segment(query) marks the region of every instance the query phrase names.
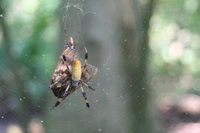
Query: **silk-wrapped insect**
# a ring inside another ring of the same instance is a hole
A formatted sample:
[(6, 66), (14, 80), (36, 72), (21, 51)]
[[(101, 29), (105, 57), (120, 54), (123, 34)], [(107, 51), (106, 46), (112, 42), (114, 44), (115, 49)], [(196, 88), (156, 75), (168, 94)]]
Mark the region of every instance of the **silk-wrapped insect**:
[(84, 62), (81, 62), (79, 59), (78, 53), (73, 42), (73, 38), (70, 38), (69, 43), (68, 42), (61, 56), (60, 57), (55, 70), (52, 77), (51, 81), (51, 85), (48, 87), (51, 89), (55, 96), (59, 98), (59, 99), (56, 103), (52, 108), (52, 109), (56, 107), (68, 96), (76, 90), (80, 88), (82, 92), (83, 97), (85, 98), (86, 104), (87, 107), (90, 108), (90, 105), (87, 99), (86, 94), (84, 91), (82, 86), (84, 85), (93, 90), (95, 90), (95, 89), (87, 84), (87, 82), (91, 80), (96, 74), (98, 70), (96, 67), (87, 63), (88, 53), (86, 48), (84, 46), (85, 52), (85, 58)]

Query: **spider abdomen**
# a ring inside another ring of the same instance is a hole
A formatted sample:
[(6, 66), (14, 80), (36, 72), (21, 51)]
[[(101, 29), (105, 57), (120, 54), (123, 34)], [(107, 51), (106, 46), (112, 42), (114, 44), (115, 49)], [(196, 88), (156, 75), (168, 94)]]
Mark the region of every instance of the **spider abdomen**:
[(78, 83), (81, 78), (81, 72), (82, 74), (81, 66), (81, 62), (79, 60), (75, 60), (73, 63), (72, 68), (72, 85), (74, 86), (78, 86)]

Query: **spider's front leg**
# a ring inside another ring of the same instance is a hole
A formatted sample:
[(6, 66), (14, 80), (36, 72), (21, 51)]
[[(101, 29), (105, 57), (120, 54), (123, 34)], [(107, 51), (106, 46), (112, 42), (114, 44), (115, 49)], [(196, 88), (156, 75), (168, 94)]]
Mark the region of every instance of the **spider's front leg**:
[(66, 56), (64, 55), (62, 55), (63, 61), (64, 59), (64, 64), (66, 65), (68, 72), (70, 72), (71, 74), (71, 72), (68, 65), (70, 64), (67, 60)]
[(84, 64), (85, 62), (84, 67), (85, 69), (86, 65), (88, 58), (88, 52), (86, 48), (82, 39), (80, 38), (81, 41), (84, 46), (85, 54)]

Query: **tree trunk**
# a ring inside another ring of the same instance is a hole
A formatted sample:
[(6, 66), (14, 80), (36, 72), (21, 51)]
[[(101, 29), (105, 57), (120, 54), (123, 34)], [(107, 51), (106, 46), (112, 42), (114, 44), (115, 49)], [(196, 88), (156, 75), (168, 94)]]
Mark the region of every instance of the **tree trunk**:
[(152, 118), (153, 112), (150, 111), (151, 101), (151, 94), (152, 94), (150, 85), (148, 83), (148, 57), (149, 53), (148, 38), (149, 23), (153, 8), (153, 0), (148, 1), (148, 3), (144, 4), (139, 3), (139, 1), (132, 1), (133, 19), (133, 25), (132, 23), (128, 25), (124, 22), (122, 22), (120, 30), (125, 31), (124, 37), (127, 41), (122, 46), (125, 50), (122, 55), (124, 62), (120, 64), (128, 64), (124, 66), (124, 75), (127, 75), (126, 88), (130, 98), (129, 105), (128, 109), (130, 113), (130, 122), (132, 125), (130, 130), (135, 133), (144, 133), (146, 132), (151, 133), (155, 133), (155, 128), (154, 123)]

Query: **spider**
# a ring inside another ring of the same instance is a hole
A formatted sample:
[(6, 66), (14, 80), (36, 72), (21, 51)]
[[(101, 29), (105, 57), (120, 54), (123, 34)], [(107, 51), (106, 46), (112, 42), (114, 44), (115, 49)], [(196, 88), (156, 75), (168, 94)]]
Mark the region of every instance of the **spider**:
[[(73, 38), (70, 37), (69, 42), (66, 46), (65, 49), (59, 59), (58, 63), (51, 80), (51, 84), (49, 87), (53, 92), (55, 96), (59, 98), (59, 99), (56, 103), (52, 108), (53, 109), (59, 105), (65, 98), (76, 90), (80, 88), (82, 92), (82, 94), (85, 100), (86, 104), (87, 107), (90, 108), (90, 105), (87, 99), (86, 94), (84, 91), (82, 86), (84, 85), (93, 90), (94, 91), (95, 89), (87, 84), (87, 82), (95, 76), (98, 70), (98, 68), (87, 63), (88, 55), (88, 53), (86, 47), (84, 47), (85, 53), (85, 58), (84, 63), (81, 62), (78, 57), (78, 53), (75, 48), (75, 44), (73, 42)], [(77, 35), (75, 39), (77, 38), (78, 34)], [(67, 39), (67, 34), (66, 37)]]
[(81, 75), (80, 82), (79, 80), (78, 86), (73, 86), (72, 83), (73, 81), (71, 77), (71, 75), (68, 71), (67, 77), (64, 78), (66, 79), (62, 81), (62, 83), (54, 88), (52, 88), (52, 90), (54, 93), (55, 96), (56, 94), (59, 99), (56, 103), (52, 108), (52, 109), (56, 107), (69, 95), (78, 89), (81, 88), (82, 94), (85, 99), (86, 103), (86, 105), (89, 109), (90, 107), (90, 105), (87, 99), (86, 94), (83, 89), (82, 86), (84, 85), (88, 87), (93, 90), (95, 90), (95, 89), (88, 85), (87, 82), (93, 78), (96, 74), (98, 70), (95, 66), (88, 64), (87, 64), (85, 69), (84, 70)]

